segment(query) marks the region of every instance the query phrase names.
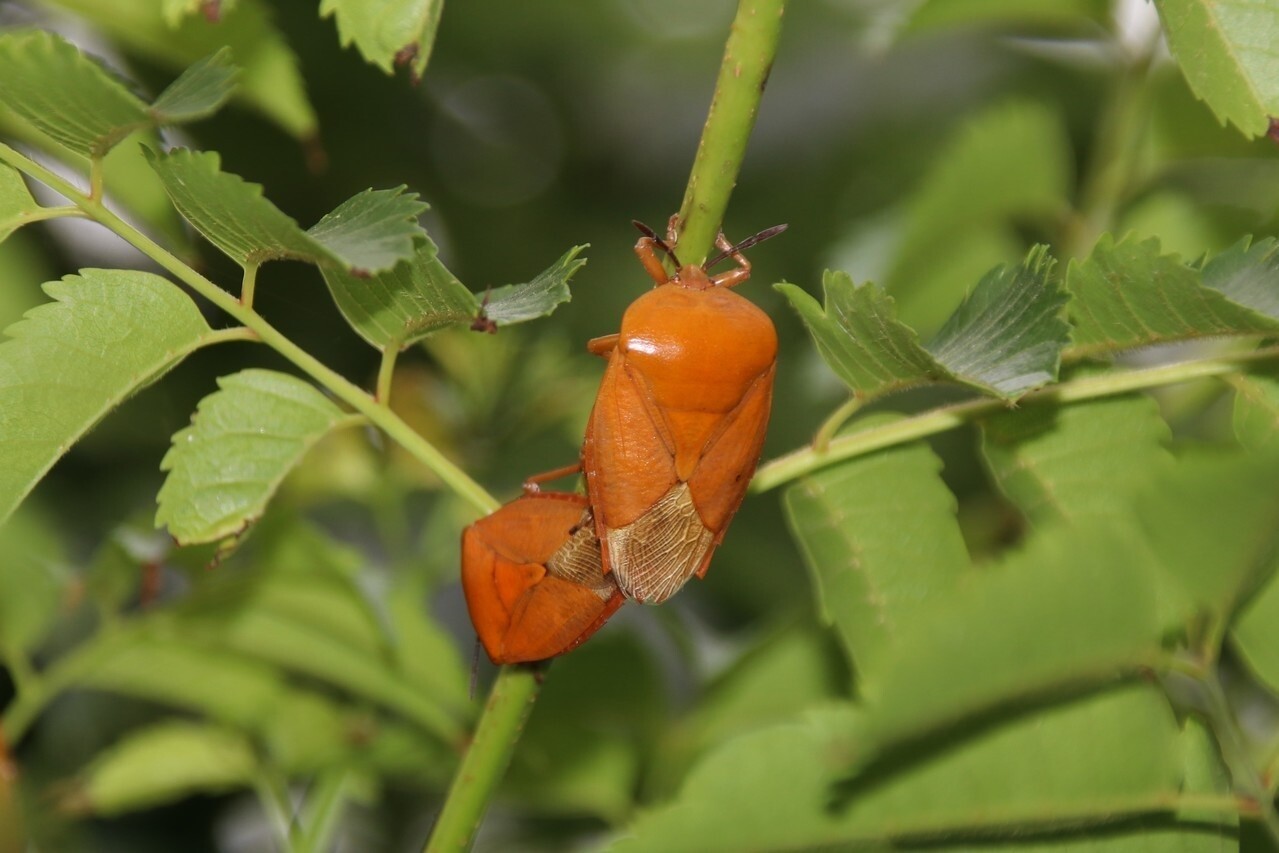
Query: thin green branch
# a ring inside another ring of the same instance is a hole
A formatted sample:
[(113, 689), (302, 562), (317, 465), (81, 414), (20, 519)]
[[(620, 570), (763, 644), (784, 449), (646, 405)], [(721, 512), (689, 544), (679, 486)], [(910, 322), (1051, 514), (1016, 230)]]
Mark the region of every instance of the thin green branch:
[(89, 162), (89, 189), (88, 198), (96, 201), (101, 202), (104, 196), (103, 185), (104, 187), (104, 170), (102, 156), (92, 157)]
[[(832, 464), (882, 449), (944, 432), (1009, 407), (1008, 402), (995, 398), (981, 398), (932, 410), (897, 421), (834, 438), (824, 451), (806, 447), (768, 462), (759, 468), (751, 484), (752, 492), (767, 491)], [(1067, 381), (1026, 395), (1016, 405), (1061, 404), (1116, 395), (1140, 390), (1233, 373), (1250, 363), (1279, 359), (1279, 345), (1261, 349), (1137, 370), (1111, 372)]]
[(727, 42), (714, 93), (679, 213), (681, 231), (676, 250), (683, 263), (703, 262), (708, 255), (721, 226), (755, 121), (759, 104), (776, 52), (785, 0), (740, 0)]
[(812, 447), (819, 452), (823, 452), (827, 450), (832, 439), (839, 430), (861, 407), (864, 401), (860, 396), (854, 394), (834, 411), (822, 424), (817, 431), (812, 442)]
[(202, 345), (241, 341), (246, 342), (260, 342), (260, 339), (255, 331), (247, 327), (237, 326), (214, 331), (202, 339)]
[(395, 367), (400, 350), (398, 342), (392, 340), (383, 351), (376, 382), (375, 397), (381, 405), (389, 406), (390, 402), (392, 383)]
[(487, 807), (505, 771), (516, 743), (540, 690), (545, 670), (543, 666), (507, 666), (502, 668), (494, 682), (471, 744), (456, 773), (445, 803), (425, 848), (426, 853), (451, 853), (469, 850)]
[(249, 262), (244, 267), (240, 295), (240, 303), (245, 309), (252, 310), (254, 303), (257, 274), (261, 263)]
[(16, 227), (52, 219), (77, 217), (85, 218), (84, 212), (74, 205), (59, 205), (61, 206), (40, 207), (21, 216), (14, 222), (10, 223)]
[(445, 485), (486, 515), (498, 507), (498, 502), (477, 483), (387, 407), (380, 404), (364, 391), (322, 363), (277, 330), (261, 316), (183, 262), (104, 206), (100, 201), (83, 193), (67, 181), (8, 146), (0, 142), (0, 159), (64, 195), (91, 218), (114, 232), (209, 301), (255, 333), (260, 341), (278, 352), (345, 403), (362, 414), (436, 474)]

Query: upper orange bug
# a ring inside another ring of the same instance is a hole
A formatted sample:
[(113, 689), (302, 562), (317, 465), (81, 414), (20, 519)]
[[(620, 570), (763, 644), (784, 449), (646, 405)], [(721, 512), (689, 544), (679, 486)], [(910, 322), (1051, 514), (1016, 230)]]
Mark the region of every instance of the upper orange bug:
[(595, 535), (585, 497), (574, 494), (534, 491), (529, 485), (526, 494), (466, 528), (462, 537), (462, 584), (470, 615), (480, 641), (495, 664), (506, 664), (542, 660), (570, 651), (601, 627), (624, 600), (615, 583), (602, 571), (599, 543)]
[[(643, 225), (635, 223), (644, 234), (634, 248), (638, 258), (658, 286), (634, 301), (623, 316), (620, 333), (590, 341), (590, 351), (610, 358), (588, 424), (582, 451), (582, 461), (606, 574), (612, 572), (623, 594), (644, 603), (660, 603), (675, 593), (694, 574), (703, 577), (712, 554), (742, 500), (761, 452), (770, 411), (777, 350), (776, 332), (768, 315), (729, 289), (749, 279), (750, 265), (740, 252), (786, 229), (782, 224), (732, 246), (721, 234), (716, 244), (723, 251), (703, 265), (680, 265), (669, 246)], [(714, 277), (706, 271), (730, 256), (738, 267)], [(679, 271), (668, 276), (657, 253), (659, 249), (671, 257)]]

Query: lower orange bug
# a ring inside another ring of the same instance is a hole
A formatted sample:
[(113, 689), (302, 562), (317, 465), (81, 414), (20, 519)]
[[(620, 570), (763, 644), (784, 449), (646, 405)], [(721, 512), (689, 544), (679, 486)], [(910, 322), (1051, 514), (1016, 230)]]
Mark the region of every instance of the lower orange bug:
[(524, 495), (464, 529), (462, 537), (462, 585), (471, 618), (480, 641), (495, 665), (541, 660), (568, 652), (589, 638), (625, 601), (615, 583), (603, 573), (599, 547), (585, 498), (575, 494), (534, 491), (529, 487)]
[[(660, 603), (678, 591), (692, 575), (704, 576), (711, 556), (741, 502), (760, 455), (770, 411), (777, 350), (777, 335), (768, 314), (729, 289), (749, 279), (750, 265), (741, 252), (785, 229), (785, 224), (768, 229), (733, 246), (720, 234), (716, 244), (723, 251), (703, 265), (680, 265), (671, 248), (644, 225), (635, 223), (644, 234), (635, 247), (637, 257), (658, 286), (634, 301), (623, 316), (620, 333), (590, 341), (587, 348), (610, 359), (587, 426), (581, 457), (606, 573), (612, 573), (625, 596), (645, 603)], [(738, 267), (714, 277), (706, 270), (730, 256)], [(679, 270), (667, 275), (656, 250), (667, 253)]]

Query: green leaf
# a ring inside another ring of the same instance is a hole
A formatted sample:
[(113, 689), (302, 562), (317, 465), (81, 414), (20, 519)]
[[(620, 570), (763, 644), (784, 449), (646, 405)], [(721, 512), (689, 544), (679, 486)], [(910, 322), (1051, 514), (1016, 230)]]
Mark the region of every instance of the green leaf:
[(503, 783), (504, 790), (546, 813), (569, 815), (596, 815), (614, 824), (623, 822), (633, 808), (635, 791), (641, 777), (642, 757), (650, 752), (653, 736), (668, 713), (662, 677), (647, 649), (633, 637), (610, 633), (608, 629), (556, 664), (556, 678), (548, 680), (532, 713)]
[(1203, 283), (1208, 287), (1218, 290), (1234, 302), (1249, 308), (1272, 319), (1279, 320), (1279, 242), (1272, 238), (1266, 238), (1252, 242), (1250, 237), (1245, 237), (1227, 250), (1212, 257), (1204, 266), (1202, 272)]
[(1231, 624), (1230, 639), (1248, 667), (1274, 696), (1279, 696), (1279, 574), (1274, 574), (1262, 587), (1247, 604)]
[(366, 61), (391, 74), (396, 66), (408, 65), (414, 80), (420, 79), (429, 60), (443, 7), (443, 0), (321, 0), (320, 11), (321, 17), (334, 16), (341, 44), (345, 47), (353, 43)]
[(63, 806), (71, 811), (110, 816), (151, 807), (180, 799), (195, 793), (218, 793), (252, 785), (258, 769), (252, 746), (244, 736), (218, 727), (186, 722), (170, 722), (157, 724), (127, 736), (97, 758), (84, 774), (76, 787), (63, 797)]
[(1176, 467), (1149, 488), (1136, 505), (1138, 524), (1162, 573), (1174, 579), (1185, 591), (1192, 609), (1183, 616), (1186, 623), (1207, 614), (1217, 617), (1227, 616), (1239, 601), (1279, 564), (1279, 491), (1273, 487), (1279, 479), (1279, 456), (1233, 452), (1201, 452), (1183, 454)]
[[(215, 153), (176, 149), (166, 154), (151, 152), (146, 154), (178, 210), (200, 233), (244, 267), (276, 259), (295, 259), (323, 265), (336, 264), (347, 270), (377, 271), (390, 268), (413, 252), (413, 238), (422, 233), (415, 219), (424, 208), (413, 194), (403, 194), (403, 189), (363, 192), (339, 206), (308, 232), (263, 196), (262, 187), (220, 170), (220, 157)], [(365, 270), (360, 265), (372, 264)]]
[(1072, 522), (1095, 516), (1104, 517), (1126, 509), (1138, 490), (1172, 462), (1166, 446), (1172, 436), (1153, 399), (1142, 394), (1059, 407), (1031, 406), (993, 416), (982, 421), (982, 453), (999, 487), (1034, 525), (1059, 520)]
[(1061, 351), (1069, 340), (1069, 328), (1059, 316), (1067, 296), (1049, 277), (1055, 261), (1048, 255), (1044, 245), (1033, 248), (1020, 267), (1001, 266), (986, 275), (927, 346), (936, 360), (957, 380), (1006, 398), (1014, 398), (1056, 379)]
[(787, 519), (811, 573), (823, 621), (835, 627), (864, 687), (883, 678), (882, 662), (898, 639), (901, 623), (928, 601), (947, 598), (969, 566), (968, 555), (955, 518), (955, 498), (939, 477), (940, 462), (925, 444), (916, 444), (866, 456), (810, 476), (789, 488), (783, 497)]
[(1269, 117), (1279, 116), (1279, 65), (1272, 47), (1279, 38), (1279, 10), (1268, 4), (1234, 0), (1155, 0), (1170, 49), (1194, 93), (1208, 105), (1221, 123), (1232, 123), (1250, 138), (1265, 136), (1269, 126)]
[[(1024, 244), (1011, 228), (1029, 219), (1052, 223), (1062, 212), (1063, 199), (1069, 196), (1074, 158), (1066, 129), (1058, 111), (1039, 103), (1012, 99), (984, 109), (952, 135), (905, 204), (905, 223), (890, 266), (881, 283), (897, 301), (900, 318), (917, 329), (933, 329), (970, 289), (972, 280), (949, 274), (950, 258), (967, 254), (971, 243), (1007, 243), (1011, 251), (996, 260), (1014, 258)], [(946, 264), (938, 264), (937, 258), (947, 258)]]
[(49, 31), (14, 31), (0, 36), (0, 78), (5, 81), (3, 103), (42, 132), (74, 151), (93, 157), (100, 157), (130, 133), (153, 123), (145, 104), (115, 77), (60, 37)]
[(550, 267), (540, 273), (532, 281), (492, 289), (486, 295), (486, 301), (483, 307), (485, 316), (499, 327), (524, 322), (546, 316), (553, 312), (558, 305), (572, 300), (568, 284), (569, 279), (586, 264), (586, 259), (577, 257), (586, 245), (572, 247)]
[(1071, 260), (1066, 278), (1071, 297), (1069, 312), (1074, 328), (1072, 354), (1080, 356), (1159, 343), (1212, 336), (1255, 333), (1279, 329), (1279, 322), (1233, 302), (1220, 291), (1200, 284), (1200, 274), (1172, 255), (1161, 255), (1157, 239), (1140, 241), (1129, 236), (1117, 244), (1108, 236), (1102, 238), (1086, 261)]
[(413, 254), (415, 240), (425, 235), (416, 220), (429, 206), (419, 201), (416, 193), (405, 193), (406, 187), (402, 185), (392, 190), (367, 190), (345, 201), (306, 232), (324, 246), (348, 268), (362, 274), (390, 269)]
[(231, 598), (225, 601), (213, 599), (193, 603), (175, 618), (175, 629), (179, 626), (183, 635), (201, 643), (212, 644), (339, 687), (353, 695), (395, 711), (445, 743), (455, 743), (463, 734), (458, 720), (432, 696), (428, 696), (406, 682), (403, 673), (389, 665), (385, 655), (375, 655), (351, 645), (319, 625), (291, 614), (250, 606), (251, 599)]
[(12, 233), (27, 222), (30, 215), (38, 212), (40, 207), (31, 195), (21, 174), (16, 170), (4, 164), (0, 164), (0, 243)]
[(775, 286), (799, 313), (827, 364), (857, 395), (870, 398), (934, 378), (937, 364), (919, 343), (916, 333), (896, 319), (893, 298), (871, 283), (858, 287), (846, 273), (827, 271), (823, 274), (824, 308), (811, 296), (793, 284), (781, 283)]
[[(1157, 688), (1138, 683), (1026, 714), (917, 751), (892, 772), (870, 774), (837, 791), (831, 758), (850, 722), (850, 712), (839, 708), (812, 714), (732, 740), (696, 768), (673, 803), (640, 816), (610, 849), (616, 853), (674, 850), (714, 851), (884, 848), (928, 840), (939, 849), (995, 849), (995, 845), (964, 844), (975, 835), (1003, 841), (997, 849), (1127, 850), (1133, 844), (1170, 842), (1201, 830), (1196, 824), (1174, 825), (1153, 832), (1147, 827), (1115, 828), (1113, 821), (1167, 808), (1181, 790), (1181, 735), (1167, 702)], [(1072, 826), (1072, 835), (1034, 839), (1034, 835)]]
[(394, 654), (397, 666), (404, 674), (404, 678), (420, 691), (433, 697), (444, 706), (455, 712), (459, 718), (464, 718), (471, 704), (468, 687), (468, 664), (463, 663), (455, 636), (429, 616), (428, 609), (422, 604), (430, 599), (422, 585), (413, 581), (407, 572), (401, 572), (389, 594), (387, 606), (391, 627)]
[(449, 326), (472, 323), (479, 310), (479, 300), (440, 263), (436, 245), (428, 238), (419, 244), (412, 258), (387, 271), (364, 279), (326, 265), (321, 270), (337, 305), (353, 328), (367, 341), (380, 350), (405, 347)]
[(159, 124), (170, 124), (188, 122), (209, 116), (218, 110), (233, 93), (240, 70), (233, 63), (231, 49), (225, 47), (198, 61), (187, 69), (155, 99), (150, 111)]
[(789, 624), (746, 649), (725, 672), (715, 678), (690, 712), (673, 721), (664, 731), (663, 740), (666, 747), (657, 765), (646, 773), (646, 790), (658, 794), (674, 788), (692, 763), (722, 743), (764, 727), (794, 719), (803, 711), (831, 704), (849, 693), (847, 662), (828, 632), (809, 620)]
[(252, 573), (244, 593), (254, 607), (318, 629), (349, 646), (374, 657), (385, 657), (389, 651), (389, 636), (375, 609), (367, 599), (360, 583), (360, 570), (367, 562), (367, 557), (341, 543), (318, 528), (286, 515), (256, 534)]
[(0, 571), (0, 661), (21, 656), (36, 650), (53, 625), (66, 592), (69, 578), (65, 572), (63, 548), (55, 531), (47, 526), (35, 515), (24, 511), (15, 514), (0, 527), (0, 553), (4, 554), (3, 567)]
[(307, 97), (297, 58), (272, 22), (272, 11), (263, 0), (237, 0), (234, 4), (221, 0), (220, 17), (215, 25), (204, 16), (184, 16), (176, 27), (167, 20), (165, 4), (154, 0), (113, 0), (108, 4), (98, 0), (46, 0), (47, 3), (75, 13), (129, 51), (173, 69), (181, 69), (225, 46), (232, 50), (243, 70), (234, 100), (253, 108), (297, 138), (310, 141), (317, 135), (317, 119)]
[(1228, 380), (1235, 390), (1233, 417), (1234, 431), (1241, 444), (1249, 450), (1279, 449), (1279, 372), (1273, 371), (1233, 375)]
[(80, 686), (142, 698), (204, 715), (215, 721), (251, 729), (274, 710), (285, 687), (277, 672), (263, 663), (212, 647), (197, 644), (159, 628), (164, 623), (154, 620), (100, 635), (82, 650), (86, 653), (84, 671)]
[(169, 473), (159, 493), (156, 526), (165, 526), (178, 543), (213, 542), (238, 533), (259, 516), (287, 473), (319, 438), (343, 419), (341, 409), (307, 382), (289, 375), (261, 369), (251, 369), (219, 379), (220, 390), (202, 400), (190, 426), (173, 435), (173, 446), (162, 461), (161, 468)]
[(134, 271), (88, 269), (43, 287), (55, 302), (39, 306), (6, 331), (11, 339), (0, 344), (0, 520), (5, 519), (58, 458), (107, 413), (135, 391), (156, 380), (196, 348), (210, 342), (212, 334), (193, 301), (175, 285), (153, 274)]
[(199, 14), (204, 16), (206, 20), (216, 21), (229, 12), (234, 8), (236, 0), (162, 0), (162, 10), (165, 21), (170, 27), (175, 28), (179, 27), (187, 17)]
[(901, 621), (897, 638), (879, 664), (880, 679), (866, 692), (867, 707), (851, 737), (850, 769), (864, 766), (889, 746), (922, 736), (1012, 701), (1109, 681), (1121, 673), (1153, 664), (1163, 638), (1155, 571), (1149, 554), (1118, 519), (1100, 518), (1095, 523), (1047, 527), (1001, 564), (971, 578), (945, 596), (929, 600)]
[(827, 273), (823, 279), (826, 303), (824, 313), (812, 297), (790, 283), (776, 285), (800, 313), (828, 364), (862, 398), (929, 381), (957, 382), (997, 396), (1015, 398), (1056, 378), (1061, 350), (1068, 339), (1068, 328), (1058, 315), (1066, 297), (1048, 276), (1054, 263), (1042, 246), (1032, 249), (1021, 267), (1000, 266), (986, 275), (926, 348), (919, 346), (915, 332), (896, 320), (892, 299), (870, 285), (857, 288), (845, 273)]

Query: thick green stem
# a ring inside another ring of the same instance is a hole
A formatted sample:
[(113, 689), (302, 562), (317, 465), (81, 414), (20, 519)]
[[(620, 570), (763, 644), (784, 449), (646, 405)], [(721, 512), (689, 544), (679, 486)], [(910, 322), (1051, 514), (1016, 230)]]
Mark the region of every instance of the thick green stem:
[[(751, 484), (752, 491), (763, 492), (799, 478), (834, 463), (943, 432), (1008, 408), (1008, 402), (995, 398), (982, 398), (940, 408), (833, 439), (824, 450), (807, 447), (768, 462), (759, 468)], [(1068, 381), (1029, 394), (1017, 402), (1019, 406), (1049, 403), (1061, 404), (1116, 395), (1144, 389), (1233, 373), (1248, 363), (1279, 359), (1279, 346), (1270, 347), (1200, 360), (1192, 360), (1146, 369), (1107, 373)]]
[(500, 671), (492, 687), (473, 739), (458, 769), (444, 805), (425, 848), (426, 853), (450, 853), (469, 850), (492, 796), (503, 776), (524, 725), (540, 690), (544, 668), (528, 666), (507, 666)]
[(721, 225), (744, 155), (776, 50), (785, 0), (741, 0), (730, 32), (710, 108), (679, 213), (681, 230), (676, 252), (683, 263), (701, 263), (708, 255)]
[(107, 227), (219, 308), (254, 332), (260, 341), (274, 349), (348, 405), (365, 416), (429, 468), (451, 489), (483, 513), (491, 513), (499, 504), (483, 488), (387, 407), (315, 358), (277, 330), (261, 316), (193, 269), (108, 209), (98, 200), (84, 194), (67, 181), (8, 146), (0, 142), (0, 159), (49, 186), (70, 200), (90, 218)]

